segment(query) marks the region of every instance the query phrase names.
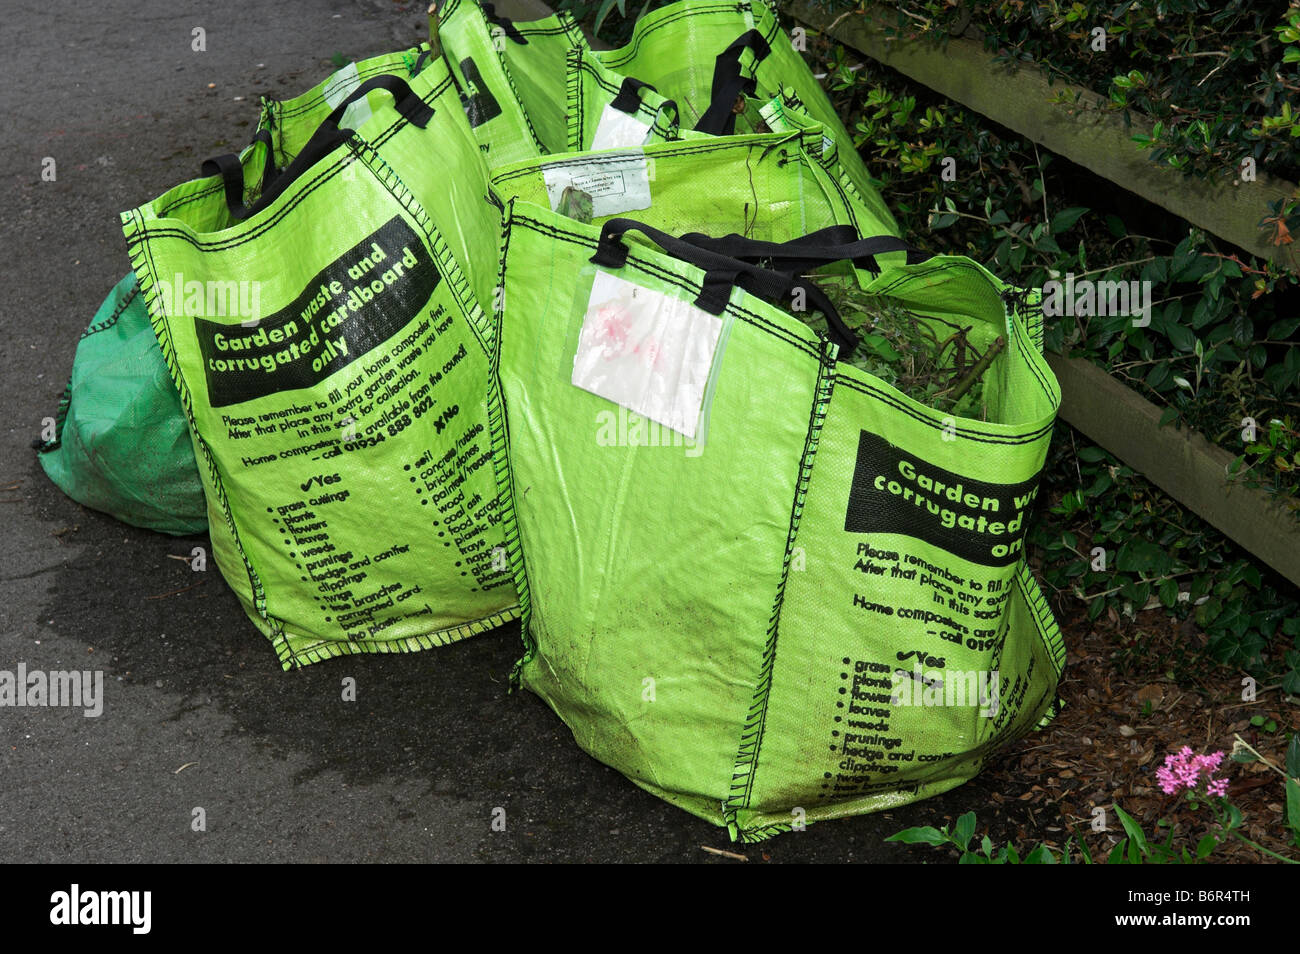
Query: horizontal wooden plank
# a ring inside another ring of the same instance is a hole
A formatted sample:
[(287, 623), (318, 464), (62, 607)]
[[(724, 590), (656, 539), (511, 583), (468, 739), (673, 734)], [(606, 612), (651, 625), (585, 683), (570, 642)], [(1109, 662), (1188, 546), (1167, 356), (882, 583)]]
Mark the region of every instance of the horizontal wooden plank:
[(1015, 71), (994, 63), (980, 41), (963, 36), (951, 38), (943, 49), (933, 42), (886, 38), (883, 27), (895, 25), (896, 15), (887, 7), (869, 4), (864, 14), (852, 13), (842, 18), (821, 8), (814, 0), (783, 0), (784, 12), (820, 31), (831, 25), (831, 37), (1005, 126), (1250, 253), (1295, 268), (1300, 261), (1295, 246), (1272, 246), (1257, 224), (1268, 213), (1267, 202), (1293, 194), (1297, 186), (1259, 169), (1257, 181), (1235, 185), (1226, 179), (1193, 179), (1167, 166), (1151, 162), (1129, 137), (1139, 132), (1150, 132), (1152, 122), (1135, 114), (1129, 130), (1118, 113), (1089, 109), (1072, 112), (1048, 100), (1062, 89), (1080, 93), (1086, 103), (1097, 103), (1100, 97), (1090, 91), (1059, 82), (1050, 87), (1045, 73), (1033, 65), (1022, 65)]
[(1063, 396), (1060, 417), (1161, 488), (1165, 492), (1295, 584), (1300, 585), (1300, 538), (1295, 517), (1267, 493), (1229, 482), (1225, 471), (1234, 456), (1195, 433), (1158, 425), (1163, 411), (1087, 360), (1048, 354), (1047, 358), (1060, 383)]

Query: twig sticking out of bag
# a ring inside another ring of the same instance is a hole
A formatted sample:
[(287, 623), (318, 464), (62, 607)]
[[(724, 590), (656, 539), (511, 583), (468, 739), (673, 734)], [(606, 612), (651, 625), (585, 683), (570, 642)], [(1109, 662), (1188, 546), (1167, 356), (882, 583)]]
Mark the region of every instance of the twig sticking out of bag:
[[(987, 420), (988, 413), (983, 394), (983, 377), (1006, 346), (1001, 335), (981, 350), (970, 338), (973, 325), (959, 325), (937, 316), (921, 316), (888, 297), (865, 294), (850, 277), (838, 275), (808, 275), (825, 292), (846, 323), (859, 334), (861, 342), (848, 363), (891, 384), (916, 401), (956, 416)], [(817, 330), (824, 330), (825, 318), (813, 312), (791, 312)], [(935, 327), (945, 327), (952, 330), (942, 341), (935, 335)]]
[(972, 367), (970, 371), (952, 388), (950, 398), (954, 403), (958, 401), (979, 381), (995, 359), (1004, 350), (1005, 342), (1004, 337), (998, 336), (985, 352)]
[(440, 23), (438, 13), (438, 6), (437, 2), (431, 2), (427, 9), (430, 52), (431, 57), (441, 57), (448, 68), (451, 79), (462, 99), (465, 95), (464, 87), (446, 52), (440, 37)]

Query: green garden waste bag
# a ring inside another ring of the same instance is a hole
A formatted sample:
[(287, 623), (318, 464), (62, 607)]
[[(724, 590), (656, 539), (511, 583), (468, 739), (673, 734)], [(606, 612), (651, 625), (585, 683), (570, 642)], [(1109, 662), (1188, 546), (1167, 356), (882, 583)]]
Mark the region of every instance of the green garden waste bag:
[[(471, 116), (479, 101), (448, 88), (457, 82), (441, 59), (431, 60), (427, 43), (417, 47), (348, 64), (305, 93), (285, 101), (263, 98), (260, 131), (270, 136), (273, 162), (282, 167), (293, 161), (328, 116), (364, 82), (387, 74), (410, 80), (417, 75), (439, 77), (436, 95), (450, 109), (458, 94), (463, 108)], [(443, 226), (444, 236), (458, 262), (474, 265), (464, 267), (479, 305), (490, 309), (496, 280), (499, 214), (488, 207), (480, 175), (457, 179), (448, 177), (437, 187), (447, 193), (442, 202), (456, 209)], [(381, 107), (392, 98), (381, 87), (351, 101), (341, 122), (379, 145), (393, 133), (392, 112)], [(385, 154), (403, 181), (428, 181), (429, 154), (417, 145)], [(480, 150), (489, 135), (505, 135), (507, 154), (523, 132), (499, 120), (480, 125)]]
[[(383, 75), (395, 75), (407, 80), (419, 73), (429, 58), (428, 43), (415, 47), (345, 64), (308, 91), (286, 100), (262, 96), (259, 129), (267, 132), (272, 150), (270, 155), (277, 169), (287, 166), (311, 139), (322, 122), (364, 82)], [(374, 107), (382, 104), (388, 95), (381, 89), (377, 89), (354, 101), (340, 124), (361, 131), (374, 114)]]
[(549, 37), (528, 43), (528, 55), (536, 54), (540, 71), (553, 70), (553, 78), (545, 81), (540, 95), (529, 89), (527, 103), (539, 109), (537, 126), (533, 123), (505, 55), (512, 41), (502, 26), (495, 26), (477, 3), (460, 0), (447, 0), (438, 11), (438, 30), (444, 51), (456, 72), (457, 84), (463, 92), (465, 111), (489, 168), (564, 148), (566, 130), (562, 115), (556, 115), (557, 104), (562, 114), (564, 74), (568, 40), (566, 31), (562, 31), (559, 40)]
[[(638, 219), (666, 231), (732, 231), (771, 241), (786, 241), (832, 225), (848, 225), (861, 234), (884, 232), (885, 223), (863, 204), (852, 186), (822, 153), (820, 127), (791, 133), (741, 134), (654, 144), (639, 148), (543, 157), (492, 170), (491, 186), (503, 203), (513, 198), (559, 210), (566, 187), (579, 188), (591, 197), (591, 223), (600, 224), (611, 217), (635, 213)], [(881, 255), (882, 262), (904, 259), (900, 253)]]
[[(517, 199), (508, 206), (502, 279), (506, 306), (496, 344), (510, 465), (501, 471), (509, 555), (525, 618), (525, 649), (515, 679), (544, 699), (570, 728), (580, 746), (645, 789), (751, 842), (817, 820), (889, 808), (948, 790), (975, 775), (991, 751), (1030, 731), (1052, 713), (1064, 652), (1059, 632), (1021, 554), (1024, 515), (1035, 494), (1059, 401), (1059, 388), (1035, 344), (1035, 323), (996, 278), (968, 259), (943, 255), (882, 270), (872, 256), (903, 245), (892, 237), (820, 246), (815, 235), (759, 258), (862, 262), (867, 292), (896, 299), (924, 316), (970, 325), (971, 343), (1007, 342), (985, 375), (986, 422), (942, 414), (849, 364), (855, 334), (838, 319), (820, 334), (775, 303), (816, 292), (807, 282), (616, 217), (598, 229)], [(754, 243), (734, 236), (724, 249)]]
[(566, 97), (568, 126), (567, 147), (569, 151), (579, 151), (642, 146), (652, 143), (678, 140), (679, 136), (676, 105), (636, 78), (615, 73), (603, 66), (587, 48), (573, 47), (568, 53)]
[(715, 135), (731, 134), (736, 128), (735, 104), (739, 96), (752, 96), (766, 103), (781, 96), (788, 87), (813, 121), (823, 124), (828, 138), (839, 145), (839, 159), (865, 204), (890, 227), (884, 231), (897, 235), (898, 230), (854, 146), (853, 141), (815, 77), (779, 25), (774, 9), (762, 0), (685, 0), (651, 11), (638, 19), (628, 44), (613, 50), (593, 51), (593, 55), (612, 71), (652, 84), (661, 95), (674, 101), (680, 112), (680, 124), (684, 138), (691, 129)]
[[(847, 178), (839, 159), (839, 144), (826, 131), (824, 126), (808, 114), (805, 106), (792, 87), (783, 87), (781, 91), (770, 98), (762, 99), (745, 96), (746, 109), (743, 114), (737, 116), (738, 124), (744, 119), (747, 129), (762, 131), (783, 132), (814, 129), (822, 132), (821, 147), (823, 158), (828, 165), (839, 168), (842, 174)], [(851, 149), (851, 140), (846, 140), (846, 148)]]
[[(179, 536), (207, 532), (206, 504), (184, 413), (132, 271), (107, 296), (79, 342), (73, 372), (57, 411), (55, 439), (39, 445), (41, 464), (55, 484), (75, 500), (131, 524)], [(240, 162), (262, 171), (249, 184), (249, 195), (256, 196), (294, 158), (332, 109), (363, 81), (384, 73), (412, 76), (423, 48), (416, 48), (346, 65), (310, 92), (289, 101), (262, 100), (258, 130)], [(183, 206), (206, 200), (223, 192), (223, 181), (214, 177), (208, 189), (186, 190), (162, 215), (183, 215)], [(476, 230), (477, 248), (461, 250), (464, 257), (495, 258), (495, 243), (488, 230)], [(361, 126), (370, 115), (367, 101), (355, 105), (347, 121)], [(480, 301), (489, 301), (495, 275), (484, 267)]]
[[(474, 68), (490, 87), (500, 87), (517, 101), (512, 107), (514, 127), (527, 126), (528, 136), (517, 136), (521, 142), (530, 138), (536, 149), (521, 147), (514, 159), (579, 150), (638, 145), (677, 139), (676, 107), (654, 92), (653, 87), (609, 70), (593, 57), (578, 25), (567, 12), (534, 21), (518, 22), (497, 15), (493, 4), (477, 4), (472, 0), (447, 0), (440, 6), (440, 34), (454, 62), (469, 56), (474, 63), (487, 62)], [(487, 150), (490, 168), (514, 161), (499, 146)]]
[(73, 500), (133, 525), (175, 535), (203, 534), (208, 529), (205, 502), (181, 402), (157, 343), (134, 273), (121, 279), (101, 305), (77, 345), (71, 377), (57, 410), (54, 439), (38, 446), (40, 463), (51, 480)]
[[(563, 152), (567, 149), (568, 119), (565, 114), (566, 70), (571, 49), (586, 50), (587, 44), (577, 23), (569, 13), (558, 13), (542, 19), (523, 22), (500, 17), (492, 4), (484, 2), (481, 6), (493, 42), (522, 108), (545, 152)], [(472, 0), (450, 0), (444, 7), (446, 15), (455, 20), (455, 6), (472, 4)]]
[[(459, 261), (456, 249), (472, 234), (499, 231), (499, 211), (486, 200), (486, 170), (445, 64), (435, 59), (408, 81), (390, 74), (370, 78), (344, 98), (285, 170), (250, 204), (244, 183), (257, 180), (256, 151), (212, 161), (217, 175), (182, 185), (122, 217), (128, 250), (161, 347), (186, 412), (205, 489), (214, 557), (256, 626), (270, 639), (284, 668), (347, 653), (407, 651), (442, 645), (497, 625), (515, 616), (517, 603), (505, 565), (491, 445), (488, 323), (464, 273), (486, 263)], [(358, 132), (337, 127), (349, 108), (365, 98), (372, 113)], [(376, 104), (370, 93), (383, 89), (389, 102)]]

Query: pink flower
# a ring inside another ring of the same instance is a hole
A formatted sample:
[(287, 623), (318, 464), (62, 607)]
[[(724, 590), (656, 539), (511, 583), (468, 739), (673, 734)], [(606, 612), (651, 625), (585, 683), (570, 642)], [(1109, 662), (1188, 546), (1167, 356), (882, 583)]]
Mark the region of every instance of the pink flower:
[(1164, 766), (1157, 770), (1157, 779), (1163, 792), (1173, 794), (1183, 789), (1193, 793), (1204, 783), (1204, 793), (1213, 796), (1225, 796), (1228, 783), (1227, 778), (1217, 779), (1213, 777), (1226, 753), (1220, 751), (1207, 755), (1196, 755), (1190, 747), (1185, 746), (1177, 752), (1166, 757)]

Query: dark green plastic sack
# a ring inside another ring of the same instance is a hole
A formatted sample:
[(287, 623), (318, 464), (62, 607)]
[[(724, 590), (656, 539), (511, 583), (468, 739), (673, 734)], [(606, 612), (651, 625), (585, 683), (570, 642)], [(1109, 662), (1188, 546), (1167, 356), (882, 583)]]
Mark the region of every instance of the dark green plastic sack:
[[(506, 308), (497, 339), (510, 462), (501, 483), (510, 555), (526, 623), (518, 680), (553, 706), (583, 748), (653, 793), (750, 841), (819, 820), (884, 809), (943, 792), (975, 776), (991, 753), (1051, 717), (1064, 650), (1059, 631), (1021, 553), (1025, 515), (1035, 492), (1061, 395), (1040, 351), (1033, 302), (1023, 309), (996, 278), (970, 259), (944, 255), (864, 275), (865, 290), (905, 305), (927, 322), (958, 321), (981, 351), (1002, 335), (1008, 344), (984, 377), (988, 420), (957, 418), (924, 405), (842, 359), (853, 337), (820, 335), (773, 301), (793, 302), (794, 280), (617, 218), (587, 226), (516, 198), (508, 210), (503, 280)], [(870, 247), (899, 248), (897, 238), (852, 245), (854, 262)]]
[(207, 530), (206, 508), (188, 430), (178, 394), (159, 349), (134, 273), (126, 275), (105, 299), (78, 343), (70, 380), (58, 407), (54, 439), (39, 447), (39, 460), (48, 477), (73, 500), (130, 524), (175, 535), (201, 534)]

